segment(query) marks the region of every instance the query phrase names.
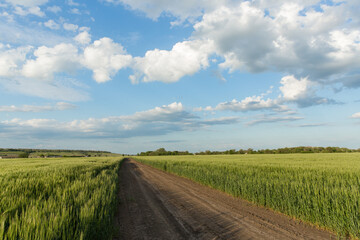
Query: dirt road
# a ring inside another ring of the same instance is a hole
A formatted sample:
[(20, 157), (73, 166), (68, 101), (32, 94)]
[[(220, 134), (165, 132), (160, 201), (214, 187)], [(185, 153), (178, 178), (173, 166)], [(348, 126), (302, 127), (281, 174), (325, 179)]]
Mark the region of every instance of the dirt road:
[(168, 240), (173, 239), (336, 239), (335, 236), (285, 216), (263, 208), (257, 207), (245, 201), (231, 197), (224, 193), (209, 188), (180, 177), (172, 175), (128, 159), (123, 163), (120, 174), (121, 182), (120, 196), (121, 201), (116, 218), (117, 223), (120, 230), (117, 239), (164, 239)]

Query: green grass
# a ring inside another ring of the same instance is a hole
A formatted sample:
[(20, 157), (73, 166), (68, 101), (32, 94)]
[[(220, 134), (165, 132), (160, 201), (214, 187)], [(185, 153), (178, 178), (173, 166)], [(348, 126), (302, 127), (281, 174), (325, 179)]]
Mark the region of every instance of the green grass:
[(0, 239), (110, 239), (113, 232), (113, 218), (117, 201), (118, 172), (121, 162), (121, 158), (64, 158), (60, 159), (0, 159)]
[(203, 184), (228, 193), (234, 196), (243, 198), (262, 206), (268, 207), (275, 210), (336, 232), (341, 236), (346, 237), (360, 238), (360, 153), (334, 153), (332, 154), (297, 154), (275, 155), (230, 155), (208, 156), (172, 156), (136, 157), (137, 160), (155, 167), (193, 180)]

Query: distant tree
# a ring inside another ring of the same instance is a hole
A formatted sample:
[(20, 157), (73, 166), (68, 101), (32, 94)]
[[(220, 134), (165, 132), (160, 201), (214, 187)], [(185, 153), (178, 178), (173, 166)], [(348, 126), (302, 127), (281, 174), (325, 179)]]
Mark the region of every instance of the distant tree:
[(29, 157), (29, 153), (27, 152), (26, 152), (19, 154), (18, 157), (21, 158), (28, 158)]
[(247, 154), (253, 154), (254, 152), (255, 151), (251, 148), (248, 148), (246, 151)]

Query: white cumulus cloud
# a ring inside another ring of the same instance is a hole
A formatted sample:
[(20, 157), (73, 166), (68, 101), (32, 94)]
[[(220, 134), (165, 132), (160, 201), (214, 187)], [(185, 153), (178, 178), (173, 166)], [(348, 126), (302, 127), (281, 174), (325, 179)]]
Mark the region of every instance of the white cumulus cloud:
[(360, 119), (360, 112), (356, 113), (354, 113), (351, 117), (351, 118)]
[[(347, 73), (360, 67), (360, 47), (358, 26), (351, 23), (359, 16), (355, 16), (352, 10), (352, 4), (348, 2), (331, 6), (315, 1), (271, 1), (267, 3), (263, 1), (247, 1), (232, 5), (224, 5), (211, 12), (206, 12), (203, 16), (202, 20), (194, 25), (195, 31), (192, 35), (197, 38), (213, 39), (217, 54), (224, 57), (225, 61), (219, 65), (231, 71), (238, 70), (256, 72), (272, 70), (288, 73), (295, 73), (299, 75), (308, 76), (316, 81)], [(318, 4), (322, 11), (314, 9), (313, 4)], [(349, 19), (354, 19), (350, 24)]]
[(213, 39), (216, 52), (225, 58), (225, 62), (219, 65), (232, 70), (248, 68), (253, 71), (263, 70), (265, 67), (261, 60), (268, 53), (272, 51), (272, 39), (275, 39), (276, 33), (271, 25), (271, 19), (264, 17), (264, 12), (260, 9), (253, 7), (250, 2), (244, 2), (236, 6), (222, 6), (211, 12), (205, 13), (201, 21), (194, 25), (194, 36), (198, 38)]
[(192, 75), (201, 69), (206, 69), (209, 65), (208, 59), (210, 54), (213, 52), (212, 47), (212, 42), (208, 41), (186, 41), (175, 44), (170, 51), (158, 49), (147, 51), (144, 57), (137, 57), (134, 59), (135, 63), (133, 67), (135, 74), (129, 77), (133, 82), (137, 82), (140, 80), (144, 82), (158, 81), (167, 82), (175, 82), (186, 75)]
[[(175, 44), (171, 50), (156, 49), (147, 51), (144, 57), (136, 57), (134, 67), (135, 73), (129, 78), (134, 82), (142, 81), (147, 82), (154, 81), (175, 82), (185, 76), (193, 74), (207, 67), (209, 56), (215, 54), (224, 60), (217, 63), (222, 69), (227, 69), (231, 72), (238, 70), (256, 73), (264, 71), (277, 71), (288, 75), (307, 76), (315, 82), (331, 84), (342, 79), (354, 79), (353, 75), (360, 66), (360, 33), (358, 29), (360, 21), (354, 10), (358, 4), (354, 1), (349, 1), (338, 4), (329, 4), (314, 0), (302, 1), (298, 0), (288, 1), (245, 1), (241, 2), (231, 1), (183, 1), (179, 4), (174, 2), (154, 0), (149, 1), (107, 0), (113, 3), (121, 3), (144, 12), (150, 17), (155, 19), (163, 13), (168, 13), (183, 20), (191, 16), (202, 16), (194, 25), (194, 31), (189, 39)], [(354, 82), (346, 83), (348, 87), (360, 85), (358, 80)], [(174, 62), (179, 62), (176, 67)]]
[(5, 48), (7, 47), (0, 48), (0, 76), (5, 77), (12, 77), (18, 75), (20, 71), (20, 69), (28, 54), (32, 48), (31, 46), (26, 46), (28, 47), (9, 48), (11, 49)]
[(308, 96), (313, 94), (313, 89), (311, 88), (315, 85), (313, 83), (306, 78), (296, 79), (293, 75), (289, 75), (282, 78), (280, 82), (283, 85), (279, 88), (283, 95), (284, 99), (290, 101), (294, 101), (308, 97)]
[(23, 66), (22, 73), (24, 77), (46, 80), (48, 81), (53, 79), (54, 73), (59, 73), (63, 72), (72, 73), (78, 69), (79, 65), (78, 49), (74, 45), (62, 43), (55, 46), (56, 47), (51, 48), (43, 46), (38, 48), (34, 52), (35, 59), (28, 59)]
[(112, 39), (108, 38), (102, 38), (102, 39), (94, 41), (94, 43), (86, 47), (84, 51), (83, 62), (84, 66), (92, 70), (93, 72), (93, 78), (98, 82), (105, 82), (111, 80), (111, 77), (115, 75), (119, 70), (128, 67), (132, 62), (132, 56), (127, 54), (122, 45), (115, 43)]
[(307, 77), (299, 79), (295, 78), (293, 75), (289, 75), (282, 78), (280, 82), (282, 84), (279, 88), (282, 93), (281, 101), (286, 102), (291, 102), (295, 103), (300, 107), (305, 107), (322, 104), (337, 104), (337, 102), (331, 99), (325, 98), (320, 97), (316, 95), (316, 87), (318, 84), (309, 80)]
[(90, 43), (91, 41), (91, 36), (87, 31), (83, 31), (81, 32), (76, 36), (74, 38), (75, 41), (83, 45), (86, 45)]
[(79, 28), (78, 25), (73, 24), (69, 23), (64, 23), (63, 25), (64, 29), (68, 31), (72, 31), (74, 32)]
[(41, 11), (42, 10), (38, 7), (23, 8), (19, 6), (16, 6), (15, 9), (14, 13), (21, 16), (25, 16), (30, 14), (35, 15), (39, 17), (44, 17), (45, 15), (45, 13)]
[(55, 30), (60, 28), (60, 25), (53, 20), (52, 19), (48, 20), (48, 21), (44, 23), (44, 27), (45, 26), (51, 29)]

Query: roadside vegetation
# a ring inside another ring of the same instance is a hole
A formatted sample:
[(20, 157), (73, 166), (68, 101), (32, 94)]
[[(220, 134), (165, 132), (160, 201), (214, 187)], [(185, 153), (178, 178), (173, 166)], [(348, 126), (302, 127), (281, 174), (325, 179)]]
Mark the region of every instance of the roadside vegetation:
[(11, 148), (0, 148), (0, 159), (5, 158), (47, 158), (70, 157), (116, 157), (121, 155), (105, 151), (80, 150), (63, 150), (41, 149), (31, 149)]
[(234, 154), (279, 154), (302, 153), (341, 153), (360, 152), (360, 149), (353, 149), (337, 147), (318, 147), (301, 146), (297, 147), (284, 148), (272, 149), (263, 149), (255, 150), (251, 148), (245, 149), (238, 149), (240, 150), (233, 149), (222, 151), (212, 151), (208, 150), (194, 153), (190, 153), (187, 151), (168, 151), (163, 148), (160, 148), (154, 151), (149, 151), (143, 152), (136, 154), (139, 156), (154, 156), (177, 155), (211, 155)]
[(113, 232), (113, 219), (116, 208), (118, 183), (118, 172), (122, 158), (89, 158), (74, 158), (51, 159), (0, 159), (0, 239), (110, 239)]
[(136, 155), (141, 156), (157, 156), (174, 155), (193, 155), (193, 153), (189, 153), (188, 151), (168, 151), (163, 148), (160, 148), (158, 149), (154, 151), (152, 151), (142, 152)]
[(360, 153), (336, 153), (324, 154), (289, 154), (279, 155), (269, 154), (259, 155), (251, 154), (247, 155), (175, 156), (136, 157), (137, 161), (150, 165), (159, 169), (173, 173), (193, 180), (203, 184), (228, 193), (232, 195), (275, 210), (327, 229), (337, 232), (339, 236), (346, 237), (360, 238)]

